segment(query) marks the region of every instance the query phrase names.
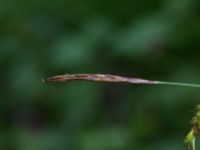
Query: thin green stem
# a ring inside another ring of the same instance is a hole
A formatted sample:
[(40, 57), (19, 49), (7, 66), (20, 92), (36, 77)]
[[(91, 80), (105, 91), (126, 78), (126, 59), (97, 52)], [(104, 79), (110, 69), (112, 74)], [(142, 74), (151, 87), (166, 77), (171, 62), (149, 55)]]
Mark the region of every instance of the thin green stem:
[(195, 150), (196, 150), (196, 148), (195, 143), (196, 139), (195, 137), (192, 143), (192, 149)]
[(186, 83), (172, 82), (159, 81), (155, 82), (158, 84), (165, 85), (171, 85), (180, 86), (189, 87), (193, 87), (200, 88), (200, 84), (190, 84)]

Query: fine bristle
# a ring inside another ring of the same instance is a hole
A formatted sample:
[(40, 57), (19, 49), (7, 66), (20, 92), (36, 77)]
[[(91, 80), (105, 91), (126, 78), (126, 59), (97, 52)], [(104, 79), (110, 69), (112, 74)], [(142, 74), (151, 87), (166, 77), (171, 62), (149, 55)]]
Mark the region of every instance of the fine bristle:
[(41, 77), (41, 82), (44, 83), (46, 82), (43, 77), (42, 79)]

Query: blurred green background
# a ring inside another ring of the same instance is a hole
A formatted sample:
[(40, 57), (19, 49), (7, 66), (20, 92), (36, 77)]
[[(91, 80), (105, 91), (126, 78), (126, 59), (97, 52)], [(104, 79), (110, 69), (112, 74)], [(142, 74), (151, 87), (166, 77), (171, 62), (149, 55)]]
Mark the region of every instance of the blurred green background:
[(199, 0), (142, 0), (138, 1), (128, 0), (119, 1), (111, 0), (50, 0), (46, 1), (36, 0), (0, 0), (0, 63), (1, 71), (0, 88), (1, 92), (0, 109), (0, 150), (131, 150), (135, 149), (144, 150), (184, 150), (183, 140), (190, 127), (189, 123), (192, 115), (191, 111), (195, 105), (199, 103), (200, 95), (199, 89), (179, 87), (97, 83), (79, 81), (57, 84), (41, 84), (41, 77), (47, 77), (59, 74), (70, 73), (106, 73), (150, 79), (194, 83), (200, 83), (200, 57), (199, 45), (200, 41), (200, 5)]

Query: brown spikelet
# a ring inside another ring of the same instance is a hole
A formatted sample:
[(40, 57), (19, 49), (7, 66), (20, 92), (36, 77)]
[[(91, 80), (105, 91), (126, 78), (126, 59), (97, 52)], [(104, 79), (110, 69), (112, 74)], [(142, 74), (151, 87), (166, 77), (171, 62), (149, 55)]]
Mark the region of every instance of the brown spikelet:
[(116, 82), (114, 83), (122, 82), (136, 84), (157, 84), (157, 81), (148, 80), (137, 78), (124, 77), (115, 75), (103, 74), (66, 74), (64, 75), (58, 75), (51, 77), (47, 78), (44, 82), (61, 82), (73, 80), (85, 80), (89, 81), (104, 82)]

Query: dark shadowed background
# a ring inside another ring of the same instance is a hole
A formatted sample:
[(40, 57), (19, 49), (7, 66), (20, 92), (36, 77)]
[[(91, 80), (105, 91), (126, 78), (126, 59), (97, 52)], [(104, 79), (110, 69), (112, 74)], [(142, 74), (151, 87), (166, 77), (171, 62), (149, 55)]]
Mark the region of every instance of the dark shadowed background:
[(185, 135), (190, 129), (190, 119), (192, 115), (191, 111), (196, 104), (200, 103), (200, 89), (182, 87), (133, 85), (125, 84), (96, 83), (79, 81), (57, 84), (42, 84), (40, 79), (58, 74), (71, 73), (106, 73), (150, 79), (194, 83), (200, 83), (200, 16), (200, 5), (199, 0), (125, 0), (121, 1), (113, 0), (50, 0), (46, 1), (38, 0), (0, 0), (0, 64), (1, 70), (0, 89), (1, 93), (0, 108), (0, 150), (131, 150), (135, 149), (144, 150), (184, 150), (183, 140)]

